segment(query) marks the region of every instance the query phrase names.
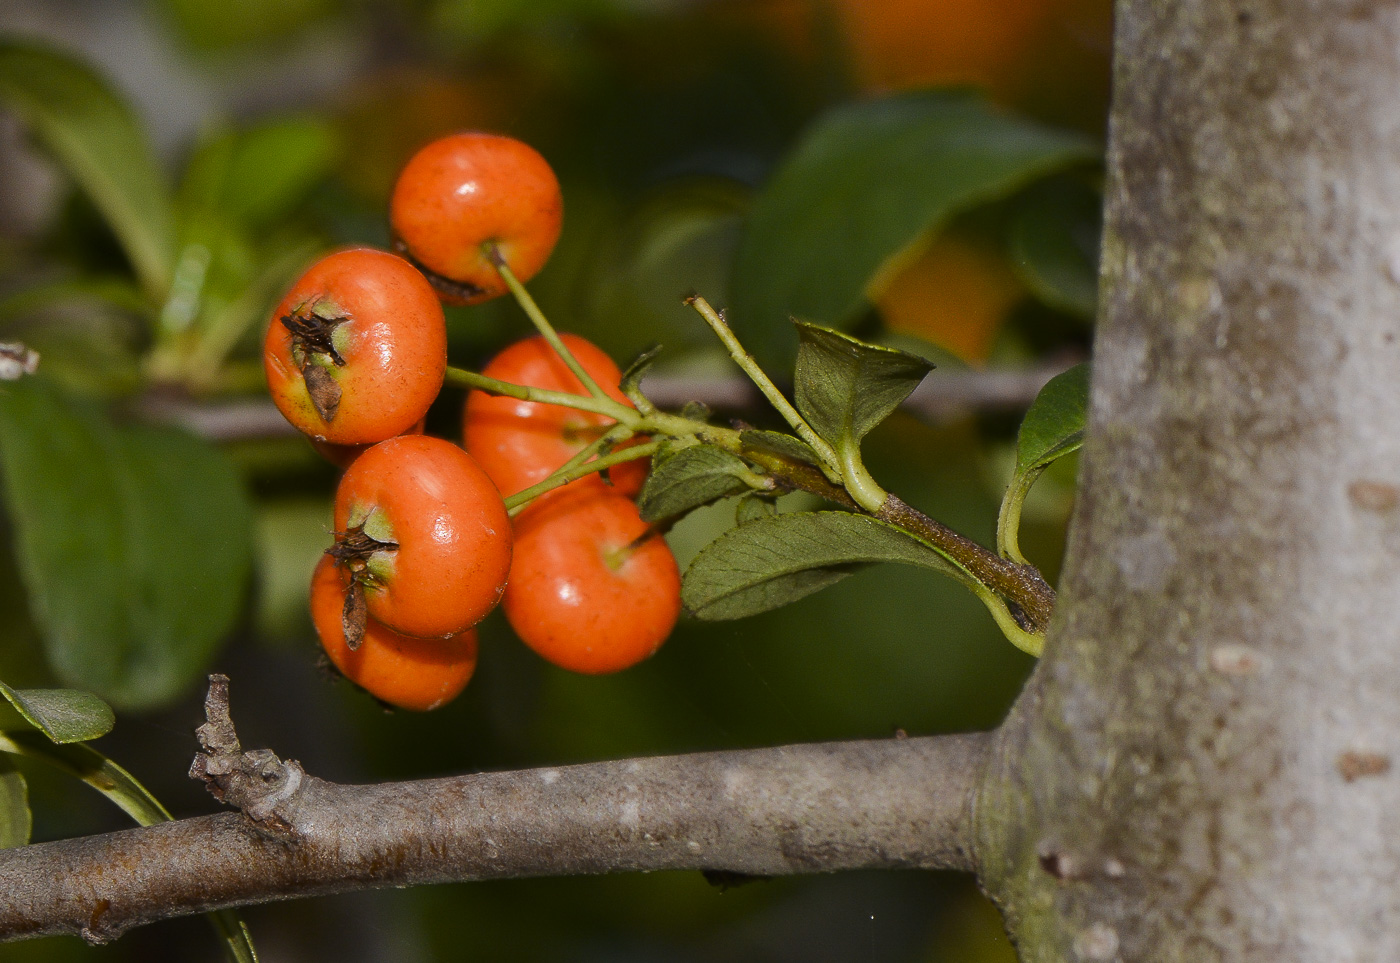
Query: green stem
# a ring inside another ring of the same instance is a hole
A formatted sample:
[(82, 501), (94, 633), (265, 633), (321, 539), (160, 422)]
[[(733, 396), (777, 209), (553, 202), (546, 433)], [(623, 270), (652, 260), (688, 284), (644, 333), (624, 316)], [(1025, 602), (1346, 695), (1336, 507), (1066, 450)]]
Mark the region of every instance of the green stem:
[(1019, 528), (1024, 501), (1030, 489), (1040, 472), (1033, 472), (1014, 478), (1002, 501), (998, 515), (996, 537), (997, 550), (1004, 557), (1021, 564), (1029, 564), (1019, 548)]
[(659, 449), (661, 442), (655, 441), (619, 450), (586, 462), (579, 463), (568, 469), (561, 469), (544, 480), (505, 499), (505, 503), (511, 516), (518, 514), (535, 498), (594, 472), (602, 470), (624, 462), (651, 456)]
[[(77, 778), (97, 790), (141, 826), (148, 826), (172, 820), (173, 816), (144, 786), (122, 767), (85, 744), (56, 744), (39, 731), (0, 731), (0, 751), (37, 760)], [(220, 910), (206, 914), (219, 936), (232, 963), (257, 963), (258, 958), (246, 926), (235, 911)]]
[(589, 397), (572, 393), (529, 387), (499, 380), (465, 369), (448, 366), (443, 383), (460, 387), (478, 389), (523, 400), (560, 406), (604, 415), (630, 427), (636, 427), (642, 416), (633, 408), (607, 397)]
[(1042, 654), (1045, 640), (1043, 635), (1025, 630), (1016, 622), (1003, 599), (990, 589), (980, 583), (975, 582), (970, 584), (971, 589), (984, 604), (1007, 639), (1014, 645), (1031, 656), (1039, 658)]
[(617, 426), (600, 436), (590, 443), (557, 469), (556, 472), (567, 472), (597, 456), (605, 446), (612, 445), (624, 440), (632, 434), (631, 430), (625, 426)]
[(735, 362), (755, 384), (766, 398), (793, 429), (816, 453), (830, 473), (840, 473), (840, 467), (836, 453), (827, 442), (818, 436), (740, 343), (721, 313), (716, 311), (702, 296), (694, 295), (686, 300), (707, 323), (722, 342)]
[(861, 507), (872, 514), (878, 513), (884, 505), (889, 495), (873, 478), (865, 467), (860, 457), (858, 444), (851, 443), (842, 447), (841, 474), (848, 492)]
[(516, 277), (495, 244), (488, 242), (484, 247), (486, 254), (519, 304), (536, 328), (592, 397), (600, 399), (608, 397), (595, 380), (583, 367), (564, 343), (530, 294)]

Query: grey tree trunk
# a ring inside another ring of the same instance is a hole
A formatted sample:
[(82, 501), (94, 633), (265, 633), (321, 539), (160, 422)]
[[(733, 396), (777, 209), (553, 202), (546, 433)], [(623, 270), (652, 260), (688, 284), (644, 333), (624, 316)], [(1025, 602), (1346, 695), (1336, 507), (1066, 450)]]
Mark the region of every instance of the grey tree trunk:
[(1400, 622), (1400, 5), (1359, 0), (1119, 0), (1101, 304), (1090, 425), (1059, 606), (1045, 658), (1007, 725), (977, 810), (983, 883), (1003, 907), (1024, 961), (1400, 961)]

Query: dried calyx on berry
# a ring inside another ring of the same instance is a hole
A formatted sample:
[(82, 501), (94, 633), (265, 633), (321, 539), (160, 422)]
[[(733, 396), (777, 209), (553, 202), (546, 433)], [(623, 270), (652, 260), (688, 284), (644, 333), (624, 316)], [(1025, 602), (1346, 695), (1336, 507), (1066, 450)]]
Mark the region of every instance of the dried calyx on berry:
[(333, 421), (339, 408), (342, 392), (339, 385), (326, 369), (330, 365), (343, 368), (347, 362), (335, 345), (335, 332), (339, 326), (350, 320), (347, 314), (328, 298), (317, 298), (299, 305), (290, 313), (281, 316), (279, 320), (291, 335), (293, 359), (301, 373), (309, 396), (318, 413), (328, 422)]

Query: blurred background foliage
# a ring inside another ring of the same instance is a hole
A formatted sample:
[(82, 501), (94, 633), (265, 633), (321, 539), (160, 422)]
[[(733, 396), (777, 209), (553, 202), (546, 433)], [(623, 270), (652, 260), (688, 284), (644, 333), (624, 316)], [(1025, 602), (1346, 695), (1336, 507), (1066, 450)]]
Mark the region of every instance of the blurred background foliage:
[[(561, 245), (532, 288), (556, 325), (591, 337), (623, 362), (656, 341), (667, 347), (659, 373), (702, 386), (728, 371), (723, 356), (679, 298), (692, 289), (733, 308), (733, 324), (786, 377), (788, 311), (926, 354), (945, 372), (1067, 365), (1087, 354), (1093, 310), (1100, 149), (1108, 88), (1109, 0), (51, 0), (6, 0), (0, 29), (0, 340), (22, 340), (42, 354), (39, 377), (0, 386), (0, 464), (5, 482), (0, 679), (16, 686), (71, 686), (97, 692), (118, 707), (117, 728), (96, 746), (127, 767), (179, 816), (211, 811), (212, 801), (185, 778), (206, 671), (228, 671), (244, 743), (270, 746), (329, 779), (365, 781), (793, 741), (966, 730), (996, 724), (1029, 668), (970, 595), (915, 568), (868, 571), (786, 609), (736, 623), (684, 623), (655, 659), (614, 677), (584, 678), (548, 667), (516, 641), (499, 615), (483, 624), (479, 674), (458, 701), (433, 715), (391, 714), (321, 670), (305, 604), (309, 572), (326, 544), (334, 473), (266, 404), (256, 352), (268, 309), (307, 260), (334, 244), (387, 244), (386, 199), (398, 167), (429, 138), (466, 127), (504, 131), (534, 143), (561, 175), (567, 212)], [(933, 874), (865, 873), (714, 888), (696, 874), (489, 883), (373, 893), (246, 910), (263, 960), (1010, 961), (997, 917), (964, 879)], [(897, 414), (867, 440), (867, 461), (887, 489), (988, 545), (1010, 469), (1017, 412), (967, 410), (953, 418)], [(0, 948), (3, 960), (214, 960), (221, 952), (200, 921), (152, 926), (99, 949), (62, 937)], [(121, 828), (124, 818), (79, 784), (26, 765), (36, 840)], [(1070, 458), (1054, 466), (1028, 503), (1021, 545), (1054, 577), (1075, 477)], [(474, 367), (528, 326), (513, 303), (448, 310), (453, 363)], [(735, 521), (732, 504), (694, 513), (669, 535), (682, 563)], [(449, 390), (430, 414), (430, 431), (457, 438), (461, 398)], [(763, 424), (763, 412), (724, 411)]]

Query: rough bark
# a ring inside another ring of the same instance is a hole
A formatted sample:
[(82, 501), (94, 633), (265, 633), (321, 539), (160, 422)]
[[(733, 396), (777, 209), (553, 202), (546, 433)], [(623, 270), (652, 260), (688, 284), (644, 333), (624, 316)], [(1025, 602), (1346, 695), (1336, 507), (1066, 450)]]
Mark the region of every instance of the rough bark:
[(1089, 427), (1059, 606), (1043, 662), (1003, 732), (998, 765), (978, 806), (985, 885), (1002, 904), (1024, 960), (1300, 961), (1400, 960), (1400, 620), (1400, 379), (1400, 5), (1355, 0), (1119, 0), (1099, 332)]
[(655, 758), (368, 786), (344, 786), (320, 780), (265, 750), (242, 753), (223, 705), (210, 698), (210, 723), (199, 733), (207, 751), (198, 756), (191, 775), (208, 780), (216, 796), (243, 810), (120, 832), (0, 851), (0, 940), (65, 932), (104, 942), (132, 926), (221, 907), (376, 887), (491, 878), (683, 869), (766, 876), (863, 868), (971, 868), (971, 794), (985, 764), (990, 738), (983, 734), (821, 744)]

